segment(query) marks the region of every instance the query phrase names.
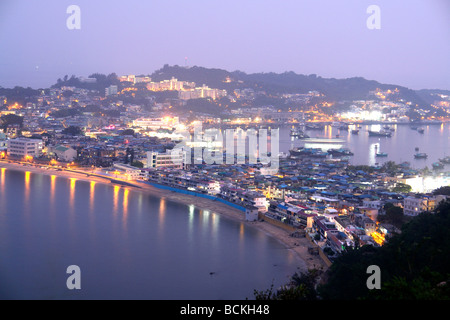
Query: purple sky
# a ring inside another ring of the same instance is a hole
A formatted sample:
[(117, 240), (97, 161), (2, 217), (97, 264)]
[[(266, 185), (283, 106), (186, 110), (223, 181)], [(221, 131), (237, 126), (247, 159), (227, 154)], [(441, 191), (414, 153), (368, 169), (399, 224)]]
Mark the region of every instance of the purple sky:
[[(189, 65), (244, 71), (248, 73), (293, 71), (300, 74), (315, 74), (325, 77), (343, 78), (357, 76), (386, 83), (397, 84), (415, 89), (428, 88), (450, 89), (450, 0), (229, 0), (225, 1), (203, 0), (129, 0), (125, 1), (45, 0), (36, 1), (16, 0), (0, 0), (0, 86), (7, 87), (19, 86), (47, 87), (65, 75), (87, 76), (92, 73), (149, 74), (165, 65), (184, 65), (187, 56)], [(81, 30), (70, 30), (66, 27), (67, 7), (76, 3), (81, 9)], [(366, 26), (367, 6), (377, 4), (381, 10), (381, 30), (369, 30)]]

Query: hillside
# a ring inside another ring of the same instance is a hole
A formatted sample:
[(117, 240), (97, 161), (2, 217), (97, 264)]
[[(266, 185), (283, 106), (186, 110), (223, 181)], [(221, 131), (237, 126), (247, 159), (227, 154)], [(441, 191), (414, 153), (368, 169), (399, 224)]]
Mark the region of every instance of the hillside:
[[(205, 84), (211, 87), (220, 89), (233, 90), (237, 88), (251, 88), (257, 90), (263, 91), (269, 94), (286, 93), (306, 93), (313, 90), (321, 92), (331, 101), (349, 101), (363, 99), (374, 99), (369, 93), (377, 89), (386, 90), (393, 90), (397, 88), (399, 92), (394, 99), (401, 100), (410, 101), (422, 107), (429, 105), (416, 91), (400, 86), (392, 84), (383, 84), (373, 80), (368, 80), (361, 77), (356, 77), (344, 79), (325, 78), (315, 75), (303, 75), (292, 72), (287, 72), (279, 74), (275, 73), (259, 73), (249, 74), (239, 71), (230, 72), (222, 69), (210, 69), (196, 66), (188, 68), (185, 67), (164, 65), (164, 67), (154, 72), (151, 76), (153, 81), (159, 81), (173, 77), (183, 81), (192, 81), (199, 85)], [(225, 82), (227, 77), (231, 79), (231, 82)]]

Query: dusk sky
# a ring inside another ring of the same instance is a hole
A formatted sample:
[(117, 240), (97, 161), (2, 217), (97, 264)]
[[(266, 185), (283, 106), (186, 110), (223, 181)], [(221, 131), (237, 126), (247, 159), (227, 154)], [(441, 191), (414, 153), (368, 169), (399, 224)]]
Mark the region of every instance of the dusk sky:
[[(23, 0), (0, 0), (0, 86), (9, 88), (17, 85), (35, 88), (48, 87), (67, 74), (86, 77), (93, 73), (150, 74), (165, 64), (183, 66), (187, 57), (187, 64), (231, 71), (240, 70), (248, 73), (293, 71), (300, 74), (316, 74), (323, 77), (344, 78), (359, 76), (384, 83), (395, 84), (415, 89), (450, 89), (450, 1), (446, 0), (273, 0), (239, 0), (217, 1), (207, 0), (173, 1), (113, 0), (106, 1), (62, 0), (27, 1)], [(66, 25), (68, 5), (78, 5), (81, 10), (81, 30), (69, 30)], [(381, 11), (381, 29), (370, 30), (365, 24), (370, 15), (366, 10), (371, 5), (378, 5)]]

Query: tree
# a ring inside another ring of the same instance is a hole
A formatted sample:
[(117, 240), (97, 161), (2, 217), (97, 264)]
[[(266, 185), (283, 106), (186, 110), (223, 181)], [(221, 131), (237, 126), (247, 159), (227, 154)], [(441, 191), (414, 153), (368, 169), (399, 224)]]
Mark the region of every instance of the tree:
[(64, 90), (62, 94), (63, 96), (63, 97), (67, 98), (71, 97), (74, 93), (73, 91), (69, 90), (65, 90), (65, 92)]
[(395, 206), (391, 206), (393, 207), (389, 207), (386, 211), (386, 217), (391, 223), (397, 227), (400, 227), (402, 223), (403, 219), (403, 209), (399, 207)]
[(407, 193), (411, 192), (412, 188), (410, 185), (405, 184), (401, 183), (397, 183), (393, 189), (392, 190), (393, 192), (402, 193)]
[(438, 188), (433, 191), (433, 194), (436, 195), (446, 195), (450, 196), (450, 186), (445, 186)]
[[(421, 213), (402, 226), (402, 232), (393, 236), (381, 247), (364, 246), (360, 249), (347, 251), (335, 260), (327, 272), (327, 281), (317, 289), (322, 299), (376, 299), (380, 300), (419, 299), (435, 299), (446, 300), (450, 299), (450, 238), (447, 233), (450, 228), (450, 199), (444, 202), (440, 203), (433, 213)], [(381, 290), (369, 290), (366, 285), (367, 269), (371, 265), (379, 266), (382, 275)]]
[(133, 136), (135, 135), (135, 131), (132, 129), (127, 129), (122, 131), (121, 130), (120, 135), (128, 135)]
[(3, 128), (7, 128), (7, 126), (16, 124), (22, 127), (24, 118), (20, 116), (18, 116), (14, 114), (9, 114), (2, 116), (0, 119)]
[(133, 166), (139, 168), (144, 168), (144, 164), (140, 161), (134, 161), (130, 164)]
[(304, 273), (296, 273), (291, 277), (290, 282), (275, 291), (274, 292), (273, 283), (270, 288), (262, 291), (254, 290), (254, 295), (256, 300), (316, 300), (317, 298), (316, 284), (319, 277), (322, 273), (322, 271), (317, 269), (311, 269)]
[(70, 135), (74, 136), (83, 135), (83, 132), (80, 127), (74, 126), (70, 126), (66, 128), (62, 131), (63, 134)]

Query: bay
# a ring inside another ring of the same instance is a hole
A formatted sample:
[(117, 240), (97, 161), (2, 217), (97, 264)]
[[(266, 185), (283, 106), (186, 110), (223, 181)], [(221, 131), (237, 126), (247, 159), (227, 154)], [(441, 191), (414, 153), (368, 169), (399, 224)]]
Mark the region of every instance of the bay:
[[(180, 204), (121, 187), (54, 176), (2, 169), (0, 173), (0, 299), (141, 299), (166, 300), (253, 299), (253, 289), (262, 290), (285, 283), (297, 269), (298, 261), (295, 255), (273, 238), (252, 227), (191, 205)], [(69, 275), (66, 271), (69, 265), (78, 265), (81, 271), (81, 290), (69, 290), (65, 284)]]

